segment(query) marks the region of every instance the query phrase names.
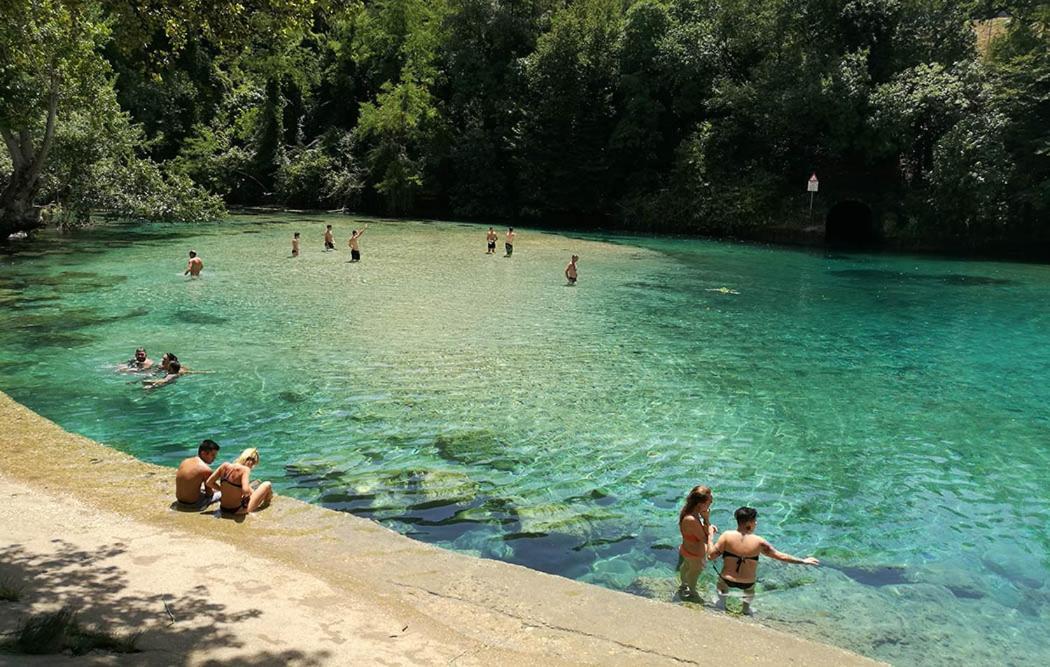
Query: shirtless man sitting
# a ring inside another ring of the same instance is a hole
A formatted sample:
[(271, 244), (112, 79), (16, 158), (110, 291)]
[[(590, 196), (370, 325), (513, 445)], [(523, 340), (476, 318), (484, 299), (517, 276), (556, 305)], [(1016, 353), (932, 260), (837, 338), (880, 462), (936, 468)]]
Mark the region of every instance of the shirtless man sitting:
[(210, 466), (216, 458), (220, 448), (218, 444), (208, 438), (201, 442), (196, 456), (184, 459), (177, 468), (176, 475), (176, 499), (182, 505), (200, 508), (218, 500), (220, 495), (218, 487), (210, 487), (205, 484), (212, 472)]
[(720, 556), (723, 556), (723, 565), (717, 584), (718, 599), (715, 607), (723, 610), (730, 588), (743, 590), (743, 614), (752, 615), (751, 606), (754, 596), (758, 562), (760, 553), (784, 562), (814, 566), (819, 565), (819, 560), (812, 557), (800, 558), (777, 551), (767, 540), (754, 534), (757, 523), (757, 510), (747, 506), (736, 509), (737, 530), (729, 530), (722, 534), (712, 549), (708, 550), (708, 559), (713, 560)]

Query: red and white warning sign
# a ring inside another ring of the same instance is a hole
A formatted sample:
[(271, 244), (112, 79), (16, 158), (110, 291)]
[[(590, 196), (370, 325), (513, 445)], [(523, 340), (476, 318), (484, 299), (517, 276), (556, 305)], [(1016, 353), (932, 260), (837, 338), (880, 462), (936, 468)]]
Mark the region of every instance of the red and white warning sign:
[(819, 180), (814, 172), (808, 180), (807, 187), (807, 192), (817, 192), (819, 187)]

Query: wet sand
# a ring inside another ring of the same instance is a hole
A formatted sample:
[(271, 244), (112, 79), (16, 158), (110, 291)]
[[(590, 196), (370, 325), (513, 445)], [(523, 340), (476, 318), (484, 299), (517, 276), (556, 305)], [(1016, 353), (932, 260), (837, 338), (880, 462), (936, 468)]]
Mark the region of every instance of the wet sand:
[[(501, 563), (453, 553), (409, 539), (370, 521), (278, 496), (272, 507), (243, 521), (169, 510), (173, 470), (144, 463), (87, 439), (66, 432), (0, 393), (0, 575), (22, 581), (24, 590), (21, 602), (0, 602), (0, 633), (12, 629), (21, 615), (72, 603), (86, 622), (101, 623), (111, 632), (143, 631), (139, 655), (97, 657), (98, 664), (500, 664), (697, 664), (714, 660), (723, 665), (843, 665), (876, 663), (848, 652), (694, 607), (657, 602)], [(56, 664), (55, 657), (19, 658), (20, 663)]]

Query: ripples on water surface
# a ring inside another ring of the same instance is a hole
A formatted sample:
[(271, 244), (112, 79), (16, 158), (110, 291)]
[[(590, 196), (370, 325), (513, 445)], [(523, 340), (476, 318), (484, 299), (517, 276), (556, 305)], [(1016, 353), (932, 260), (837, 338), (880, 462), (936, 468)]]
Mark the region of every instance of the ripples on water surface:
[[(728, 529), (733, 508), (746, 503), (760, 508), (760, 532), (785, 551), (818, 555), (829, 567), (813, 569), (764, 562), (758, 605), (762, 621), (898, 663), (1050, 664), (1050, 558), (1049, 269), (1040, 266), (875, 256), (838, 256), (698, 241), (578, 238), (522, 230), (513, 259), (484, 255), (484, 226), (373, 221), (362, 243), (364, 262), (350, 265), (344, 239), (359, 222), (345, 217), (259, 216), (212, 226), (150, 226), (47, 237), (0, 258), (0, 388), (63, 426), (154, 462), (173, 465), (204, 436), (218, 439), (227, 455), (249, 444), (263, 449), (260, 476), (274, 479), (280, 492), (373, 518), (421, 540), (645, 595), (670, 598), (676, 545), (675, 511), (689, 486), (709, 482), (716, 492), (715, 523)], [(143, 343), (154, 358), (171, 349), (192, 369), (209, 370), (148, 395), (111, 370)], [(184, 257), (192, 246), (207, 264), (203, 280), (183, 279)], [(561, 272), (571, 253), (581, 254), (579, 286), (565, 287)], [(334, 223), (341, 250), (321, 253), (324, 222)], [(289, 259), (290, 236), (303, 232), (303, 257)]]

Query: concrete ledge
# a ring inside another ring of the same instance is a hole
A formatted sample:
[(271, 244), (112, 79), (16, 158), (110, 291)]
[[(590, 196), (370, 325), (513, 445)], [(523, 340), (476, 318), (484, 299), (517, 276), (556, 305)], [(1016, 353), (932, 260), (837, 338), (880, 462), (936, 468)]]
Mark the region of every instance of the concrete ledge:
[[(19, 559), (26, 566), (48, 556), (42, 534), (65, 530), (53, 547), (56, 552), (83, 544), (88, 554), (110, 543), (120, 543), (127, 553), (121, 564), (130, 580), (168, 586), (172, 597), (192, 601), (192, 590), (208, 589), (205, 599), (230, 600), (256, 610), (256, 616), (222, 625), (226, 659), (305, 664), (391, 661), (402, 664), (696, 664), (714, 661), (721, 665), (856, 665), (878, 663), (848, 652), (701, 609), (649, 600), (491, 560), (473, 558), (411, 540), (371, 521), (278, 496), (271, 508), (242, 522), (168, 510), (173, 491), (172, 470), (145, 463), (62, 429), (0, 393), (0, 491), (4, 508), (0, 513), (4, 561)], [(132, 660), (170, 664), (204, 664), (211, 653), (184, 630), (165, 639), (164, 610), (158, 607), (144, 652)], [(240, 597), (246, 575), (265, 577), (267, 592)], [(269, 658), (249, 651), (259, 633), (266, 634)], [(180, 553), (184, 559), (169, 559), (164, 576), (153, 562)], [(0, 601), (0, 617), (10, 624), (10, 610)], [(207, 624), (200, 626), (200, 637), (210, 637)], [(58, 585), (65, 570), (57, 568), (54, 576)], [(77, 594), (90, 597), (90, 585)], [(37, 576), (46, 585), (48, 574)]]

